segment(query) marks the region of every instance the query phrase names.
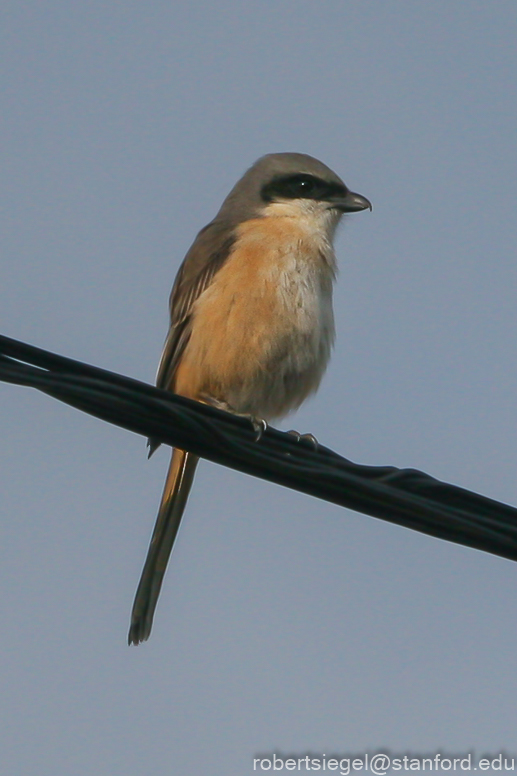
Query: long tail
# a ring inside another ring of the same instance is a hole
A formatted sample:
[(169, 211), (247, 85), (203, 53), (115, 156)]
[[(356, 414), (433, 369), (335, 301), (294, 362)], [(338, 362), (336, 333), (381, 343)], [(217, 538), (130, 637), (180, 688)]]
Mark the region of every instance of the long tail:
[(148, 639), (151, 631), (154, 613), (168, 561), (188, 498), (199, 458), (191, 453), (174, 448), (156, 522), (142, 574), (134, 601), (127, 643), (136, 645)]

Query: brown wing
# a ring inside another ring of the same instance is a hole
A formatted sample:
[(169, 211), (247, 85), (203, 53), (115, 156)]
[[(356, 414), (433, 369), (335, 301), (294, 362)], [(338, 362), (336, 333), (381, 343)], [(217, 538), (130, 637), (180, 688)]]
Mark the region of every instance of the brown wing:
[[(170, 326), (160, 361), (156, 381), (157, 387), (168, 390), (174, 390), (175, 373), (185, 347), (190, 337), (192, 322), (192, 308), (196, 300), (211, 283), (216, 273), (221, 267), (230, 254), (235, 239), (234, 235), (225, 224), (213, 221), (201, 230), (185, 257), (176, 277), (170, 297)], [(160, 444), (155, 439), (149, 439), (150, 456)]]
[(174, 377), (181, 356), (190, 336), (192, 308), (196, 300), (211, 283), (215, 275), (229, 255), (235, 239), (233, 234), (228, 234), (228, 229), (216, 222), (212, 222), (200, 232), (185, 258), (178, 272), (170, 297), (170, 328), (167, 336), (158, 371), (156, 383), (159, 388), (174, 390)]

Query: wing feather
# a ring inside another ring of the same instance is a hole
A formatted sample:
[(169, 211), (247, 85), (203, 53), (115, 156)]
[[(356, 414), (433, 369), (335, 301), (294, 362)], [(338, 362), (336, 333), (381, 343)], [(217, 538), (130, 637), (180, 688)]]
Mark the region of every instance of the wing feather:
[[(157, 387), (168, 390), (174, 390), (175, 374), (182, 355), (190, 337), (192, 324), (192, 308), (196, 301), (212, 282), (215, 275), (230, 255), (235, 239), (234, 233), (224, 224), (214, 220), (200, 232), (185, 257), (176, 277), (170, 297), (170, 326), (163, 349), (156, 380)], [(151, 438), (148, 442), (151, 455), (160, 443)]]
[(228, 230), (216, 229), (217, 224), (213, 222), (201, 231), (186, 256), (178, 272), (170, 297), (170, 326), (161, 358), (156, 381), (159, 388), (173, 390), (175, 373), (182, 354), (190, 336), (191, 330), (193, 305), (203, 292), (208, 288), (217, 272), (222, 266), (230, 254), (235, 238), (232, 234), (228, 235)]

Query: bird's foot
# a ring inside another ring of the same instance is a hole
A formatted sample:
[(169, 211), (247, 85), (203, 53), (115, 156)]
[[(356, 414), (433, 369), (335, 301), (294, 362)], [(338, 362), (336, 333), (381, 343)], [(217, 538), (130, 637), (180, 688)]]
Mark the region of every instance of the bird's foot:
[(259, 442), (268, 427), (267, 422), (263, 419), (247, 413), (237, 412), (228, 402), (205, 395), (201, 396), (202, 401), (216, 408), (246, 419), (251, 423), (256, 434), (255, 441)]
[(268, 427), (267, 423), (264, 419), (255, 417), (250, 415), (243, 416), (248, 418), (252, 425), (256, 434), (255, 441), (258, 442), (266, 431)]
[(313, 434), (309, 433), (300, 434), (297, 430), (289, 430), (287, 433), (295, 437), (297, 442), (304, 442), (311, 445), (315, 451), (317, 450), (319, 445), (317, 438)]

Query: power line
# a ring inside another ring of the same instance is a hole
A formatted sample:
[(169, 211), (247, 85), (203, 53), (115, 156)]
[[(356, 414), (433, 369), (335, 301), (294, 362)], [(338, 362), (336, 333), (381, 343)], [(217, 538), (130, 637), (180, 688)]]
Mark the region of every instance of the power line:
[(353, 463), (327, 448), (303, 440), (297, 441), (291, 434), (268, 428), (258, 442), (252, 425), (248, 420), (156, 388), (145, 383), (43, 350), (0, 335), (0, 380), (34, 388), (96, 417), (134, 432), (192, 452), (212, 461), (357, 511), (443, 539), (495, 554), (517, 561), (517, 509), (453, 485), (442, 482), (418, 470), (367, 466)]

